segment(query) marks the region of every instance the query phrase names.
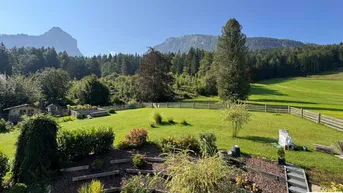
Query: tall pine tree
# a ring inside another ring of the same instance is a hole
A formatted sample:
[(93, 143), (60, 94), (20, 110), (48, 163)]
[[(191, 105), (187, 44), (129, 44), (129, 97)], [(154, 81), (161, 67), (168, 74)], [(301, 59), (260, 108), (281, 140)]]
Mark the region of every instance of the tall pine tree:
[(217, 70), (217, 85), (219, 97), (223, 100), (235, 100), (239, 99), (243, 100), (248, 98), (250, 88), (248, 68), (246, 60), (247, 54), (247, 48), (245, 45), (246, 36), (241, 31), (242, 27), (236, 19), (230, 19), (222, 29), (222, 35), (219, 37), (214, 59), (214, 64)]

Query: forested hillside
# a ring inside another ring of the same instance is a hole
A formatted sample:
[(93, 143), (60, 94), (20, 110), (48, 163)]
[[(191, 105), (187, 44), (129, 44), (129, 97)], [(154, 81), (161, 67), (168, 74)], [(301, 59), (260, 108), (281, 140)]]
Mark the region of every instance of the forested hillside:
[[(140, 98), (140, 86), (142, 74), (137, 73), (141, 67), (142, 59), (148, 55), (142, 56), (135, 54), (100, 55), (91, 57), (77, 57), (69, 56), (66, 52), (58, 53), (52, 48), (17, 48), (7, 49), (4, 45), (0, 45), (0, 73), (13, 77), (12, 81), (22, 81), (25, 77), (29, 79), (37, 72), (49, 67), (65, 70), (72, 80), (79, 80), (88, 75), (95, 74), (100, 80), (104, 84), (110, 89), (113, 102), (126, 103), (145, 99)], [(301, 47), (289, 48), (284, 48), (250, 51), (246, 55), (250, 81), (254, 82), (267, 79), (294, 76), (305, 76), (333, 69), (343, 66), (343, 44), (321, 46), (315, 45), (306, 45)], [(171, 65), (162, 72), (172, 75), (172, 79), (168, 79), (168, 83), (173, 91), (173, 97), (168, 96), (169, 100), (175, 100), (195, 97), (201, 95), (207, 96), (212, 95), (217, 95), (217, 72), (214, 64), (213, 66), (214, 53), (198, 49), (191, 48), (188, 53), (178, 53), (162, 54), (166, 64)], [(162, 62), (157, 59), (152, 62)]]
[[(207, 51), (214, 52), (217, 44), (218, 38), (217, 36), (196, 34), (198, 35), (189, 35), (169, 38), (164, 42), (154, 47), (157, 50), (163, 53), (167, 53), (172, 52), (176, 53), (180, 51), (182, 53), (187, 53), (192, 47), (201, 49)], [(274, 48), (283, 48), (296, 47), (306, 45), (302, 42), (293, 40), (282, 39), (263, 37), (248, 37), (246, 40), (246, 46), (251, 50), (263, 49)]]

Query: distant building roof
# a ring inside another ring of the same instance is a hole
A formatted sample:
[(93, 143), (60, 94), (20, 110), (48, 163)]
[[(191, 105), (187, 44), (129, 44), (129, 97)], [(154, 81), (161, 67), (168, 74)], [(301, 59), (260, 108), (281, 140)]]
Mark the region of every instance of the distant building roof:
[(27, 104), (21, 104), (23, 105), (19, 105), (11, 107), (4, 109), (4, 111), (5, 111), (18, 108), (29, 106), (35, 108), (39, 108), (33, 105)]

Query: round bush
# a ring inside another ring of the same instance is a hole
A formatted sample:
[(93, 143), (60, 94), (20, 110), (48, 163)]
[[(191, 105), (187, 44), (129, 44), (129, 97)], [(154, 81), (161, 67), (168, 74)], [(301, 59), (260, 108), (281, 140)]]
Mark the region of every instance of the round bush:
[(108, 110), (108, 113), (113, 114), (115, 114), (117, 112), (112, 108)]
[(145, 160), (145, 159), (143, 155), (137, 154), (132, 158), (134, 159), (132, 159), (134, 167), (137, 168), (142, 168), (143, 164), (144, 166)]

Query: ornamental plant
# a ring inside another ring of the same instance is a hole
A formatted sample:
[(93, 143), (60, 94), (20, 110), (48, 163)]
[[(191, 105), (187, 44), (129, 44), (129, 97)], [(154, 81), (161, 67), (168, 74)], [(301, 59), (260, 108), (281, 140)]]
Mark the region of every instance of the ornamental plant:
[(148, 138), (148, 131), (144, 129), (132, 129), (129, 134), (125, 136), (125, 142), (127, 142), (128, 143), (130, 147), (139, 147), (143, 146), (146, 142)]

